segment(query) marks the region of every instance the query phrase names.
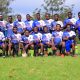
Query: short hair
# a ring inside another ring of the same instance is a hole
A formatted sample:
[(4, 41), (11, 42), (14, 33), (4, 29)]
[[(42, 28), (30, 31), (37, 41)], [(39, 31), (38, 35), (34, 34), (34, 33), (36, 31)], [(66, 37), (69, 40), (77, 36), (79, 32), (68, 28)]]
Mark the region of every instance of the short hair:
[(45, 13), (45, 15), (49, 15), (50, 17), (50, 13)]
[(61, 28), (61, 26), (62, 25), (58, 24), (55, 26), (59, 25)]
[(17, 17), (20, 16), (21, 17), (20, 13), (19, 15), (18, 13)]
[(59, 14), (54, 14), (55, 17), (57, 15), (59, 18)]
[(78, 15), (80, 15), (80, 12), (78, 12)]
[(66, 26), (67, 29), (67, 26), (71, 26), (72, 25), (68, 24)]
[(10, 17), (12, 18), (12, 15), (9, 15), (11, 16), (7, 16)]
[(29, 30), (25, 30), (24, 33), (28, 31), (30, 34), (30, 31)]
[(72, 12), (68, 12), (69, 15), (69, 13), (72, 14)]
[(36, 15), (40, 15), (40, 13), (36, 13)]
[(14, 30), (14, 28), (18, 29), (15, 25), (13, 28)]
[(28, 16), (30, 16), (30, 14), (25, 15)]
[(43, 26), (43, 31), (45, 27), (46, 28), (48, 29), (48, 27), (47, 26)]

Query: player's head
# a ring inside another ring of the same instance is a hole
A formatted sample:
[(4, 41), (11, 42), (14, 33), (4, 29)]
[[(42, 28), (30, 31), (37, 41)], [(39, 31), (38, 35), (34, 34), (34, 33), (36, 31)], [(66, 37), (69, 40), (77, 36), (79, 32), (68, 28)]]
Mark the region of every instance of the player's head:
[(17, 29), (18, 31), (17, 27), (13, 27), (13, 33), (17, 33)]
[(12, 23), (13, 18), (11, 17), (13, 16), (8, 16), (8, 22), (11, 22)]
[(45, 26), (44, 25), (43, 30), (46, 34), (48, 32), (48, 28), (49, 27)]
[(54, 20), (57, 21), (58, 21), (59, 17), (59, 14), (54, 14)]
[(36, 13), (36, 19), (40, 20), (40, 13)]
[(48, 13), (45, 14), (45, 19), (48, 20), (50, 19), (50, 14)]
[(69, 31), (71, 30), (70, 26), (72, 25), (68, 24), (66, 26), (66, 30)]
[(29, 31), (27, 29), (25, 32), (25, 36), (29, 36)]
[(21, 15), (17, 15), (17, 20), (20, 21), (21, 21), (22, 18)]
[(68, 18), (72, 18), (72, 12), (68, 12)]
[(56, 26), (56, 31), (60, 31), (61, 30), (61, 26), (62, 25), (58, 24)]
[(80, 12), (78, 12), (78, 16), (80, 20)]
[(0, 15), (0, 19), (2, 22), (3, 18), (3, 15), (1, 13)]
[(28, 14), (27, 13), (26, 18), (29, 22), (31, 20), (31, 16)]
[(33, 30), (34, 32), (38, 32), (38, 27), (34, 27)]

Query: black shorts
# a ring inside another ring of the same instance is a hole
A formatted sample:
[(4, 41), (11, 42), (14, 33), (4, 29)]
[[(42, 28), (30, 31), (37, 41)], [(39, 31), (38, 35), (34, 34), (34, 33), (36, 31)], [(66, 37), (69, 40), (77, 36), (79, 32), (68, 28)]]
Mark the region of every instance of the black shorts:
[(45, 44), (43, 45), (44, 47), (44, 51), (47, 51), (49, 47), (49, 46)]
[(19, 43), (12, 43), (12, 48), (18, 49), (19, 47)]
[(58, 48), (56, 49), (61, 51), (62, 50), (62, 46), (60, 45), (55, 45), (55, 47)]

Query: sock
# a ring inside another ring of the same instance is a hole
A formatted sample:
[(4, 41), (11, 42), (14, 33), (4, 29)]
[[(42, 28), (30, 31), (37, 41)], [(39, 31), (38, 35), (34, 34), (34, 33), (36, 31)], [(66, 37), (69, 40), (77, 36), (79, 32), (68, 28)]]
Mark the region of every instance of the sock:
[(73, 49), (72, 54), (75, 55), (75, 50), (74, 51)]
[(62, 54), (65, 54), (65, 47), (62, 47)]
[(56, 51), (57, 50), (53, 50), (53, 55), (55, 55)]

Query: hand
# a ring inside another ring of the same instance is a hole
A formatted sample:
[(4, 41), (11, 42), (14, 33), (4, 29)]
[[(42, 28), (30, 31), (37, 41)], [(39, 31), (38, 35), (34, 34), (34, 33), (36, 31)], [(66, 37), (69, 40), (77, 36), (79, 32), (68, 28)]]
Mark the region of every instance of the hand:
[(68, 22), (69, 25), (73, 25), (73, 23), (72, 22)]
[(52, 48), (52, 50), (56, 50), (57, 49), (54, 45)]

